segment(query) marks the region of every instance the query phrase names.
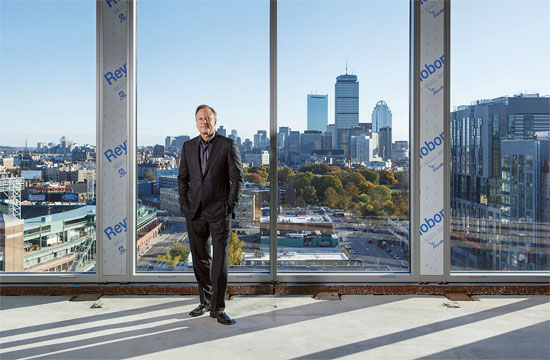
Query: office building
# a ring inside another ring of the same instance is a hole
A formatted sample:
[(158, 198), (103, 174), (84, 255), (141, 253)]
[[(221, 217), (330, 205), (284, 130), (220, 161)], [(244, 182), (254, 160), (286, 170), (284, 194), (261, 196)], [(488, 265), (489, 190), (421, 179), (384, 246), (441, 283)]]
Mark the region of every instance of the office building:
[(372, 131), (379, 132), (383, 128), (389, 127), (390, 129), (392, 126), (392, 114), (386, 102), (382, 100), (379, 100), (373, 110), (372, 115)]
[(154, 146), (153, 153), (153, 157), (156, 158), (162, 158), (164, 157), (164, 153), (165, 147), (162, 145), (158, 145), (158, 144)]
[(335, 127), (336, 135), (334, 139), (336, 148), (344, 150), (344, 153), (349, 156), (349, 130), (353, 127), (358, 125), (359, 121), (359, 83), (356, 75), (350, 75), (347, 74), (338, 76), (335, 85)]
[(172, 136), (166, 136), (165, 141), (165, 148), (168, 148), (174, 145), (176, 144), (174, 143), (176, 138)]
[(517, 95), (513, 97), (503, 97), (490, 100), (479, 100), (468, 106), (460, 106), (451, 113), (451, 157), (452, 163), (451, 186), (451, 204), (452, 214), (451, 235), (452, 241), (451, 265), (458, 269), (515, 270), (550, 270), (550, 254), (546, 250), (550, 245), (550, 232), (548, 222), (543, 223), (544, 204), (548, 195), (543, 193), (544, 165), (550, 155), (550, 143), (548, 139), (538, 137), (537, 133), (550, 131), (550, 97)]
[(267, 135), (267, 131), (265, 130), (257, 130), (257, 132), (254, 136), (254, 147), (257, 148), (264, 150), (267, 150), (269, 146), (269, 141)]
[(315, 150), (319, 150), (322, 149), (323, 140), (323, 136), (321, 131), (315, 130), (306, 130), (301, 136), (300, 145), (300, 149), (307, 152)]
[(315, 130), (323, 132), (325, 131), (328, 124), (328, 95), (307, 94), (307, 130)]
[(368, 136), (364, 135), (352, 136), (350, 140), (351, 148), (351, 159), (352, 163), (362, 163), (375, 161), (379, 161), (382, 159), (378, 155), (378, 133), (372, 133)]

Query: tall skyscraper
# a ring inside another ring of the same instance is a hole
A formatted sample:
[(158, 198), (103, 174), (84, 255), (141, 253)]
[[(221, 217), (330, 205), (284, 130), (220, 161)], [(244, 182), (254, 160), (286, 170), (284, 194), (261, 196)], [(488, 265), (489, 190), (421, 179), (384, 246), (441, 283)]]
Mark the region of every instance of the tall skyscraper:
[(377, 103), (372, 113), (372, 127), (373, 131), (379, 133), (379, 153), (383, 160), (390, 160), (392, 156), (392, 115), (390, 110), (386, 102), (380, 99)]
[(383, 128), (388, 127), (392, 128), (392, 114), (386, 102), (382, 100), (379, 100), (373, 110), (372, 115), (372, 127), (373, 131), (378, 132)]
[(328, 95), (307, 94), (307, 130), (315, 130), (323, 132), (325, 131), (328, 124)]
[(219, 134), (223, 136), (226, 136), (226, 129), (222, 126), (224, 125), (220, 125), (216, 131)]
[(358, 125), (359, 121), (359, 83), (356, 75), (350, 75), (346, 74), (338, 76), (335, 86), (335, 123), (336, 131), (335, 144), (337, 149), (342, 149), (346, 155), (350, 156), (349, 145), (349, 130), (353, 127)]

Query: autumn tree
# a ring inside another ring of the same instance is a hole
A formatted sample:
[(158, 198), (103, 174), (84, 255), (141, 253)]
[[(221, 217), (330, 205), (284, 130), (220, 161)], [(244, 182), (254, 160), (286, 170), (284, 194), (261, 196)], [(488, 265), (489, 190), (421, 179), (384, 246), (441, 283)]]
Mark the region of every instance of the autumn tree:
[(248, 170), (248, 174), (255, 173), (259, 175), (264, 179), (264, 184), (268, 179), (269, 175), (269, 171), (268, 167), (264, 166), (255, 166), (253, 167), (249, 167)]
[(405, 218), (409, 216), (409, 195), (408, 190), (392, 190), (392, 202), (394, 203), (395, 209), (394, 215)]
[(348, 182), (348, 184), (346, 184), (345, 189), (349, 196), (353, 199), (354, 199), (358, 198), (359, 194), (359, 190), (355, 184), (351, 182)]
[(347, 184), (352, 183), (358, 188), (359, 193), (366, 193), (376, 186), (373, 185), (373, 184), (366, 180), (364, 176), (358, 171), (351, 171), (353, 172), (348, 172), (343, 176), (343, 180), (342, 181), (345, 187)]
[(156, 177), (155, 173), (151, 172), (147, 172), (144, 176), (144, 179), (148, 181), (156, 181)]
[(393, 186), (397, 185), (399, 184), (398, 180), (396, 180), (393, 172), (389, 170), (382, 170), (380, 174), (380, 179), (379, 181), (380, 185)]
[(333, 172), (333, 169), (328, 165), (324, 163), (312, 163), (307, 165), (306, 165), (300, 169), (300, 172), (310, 172), (314, 174), (320, 175), (324, 175), (329, 174)]
[(262, 176), (257, 173), (249, 173), (245, 175), (244, 176), (244, 180), (247, 182), (255, 183), (256, 184), (263, 185), (265, 184), (265, 180)]
[(238, 236), (235, 232), (232, 232), (231, 235), (228, 251), (228, 264), (229, 266), (242, 264), (243, 259), (244, 255), (242, 249), (243, 244), (244, 246), (244, 241), (240, 240)]

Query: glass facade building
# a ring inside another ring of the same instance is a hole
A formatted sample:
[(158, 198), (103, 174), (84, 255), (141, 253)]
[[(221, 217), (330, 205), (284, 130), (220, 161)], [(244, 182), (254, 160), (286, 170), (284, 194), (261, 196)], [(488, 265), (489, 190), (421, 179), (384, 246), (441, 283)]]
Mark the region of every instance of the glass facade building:
[(372, 128), (374, 132), (379, 132), (383, 128), (390, 127), (391, 129), (392, 123), (392, 114), (386, 102), (382, 100), (379, 100), (373, 110), (372, 115)]
[(480, 100), (469, 106), (461, 106), (451, 113), (451, 149), (452, 163), (451, 186), (451, 209), (452, 213), (451, 234), (451, 263), (454, 270), (550, 270), (550, 227), (543, 204), (547, 204), (549, 194), (543, 192), (543, 183), (548, 175), (547, 162), (550, 157), (550, 97), (541, 97), (537, 94), (498, 98), (490, 100)]
[(335, 140), (336, 149), (344, 150), (344, 153), (349, 156), (350, 152), (349, 145), (349, 130), (353, 127), (358, 125), (359, 121), (359, 83), (356, 75), (345, 74), (338, 76), (335, 86), (335, 119), (336, 135)]
[(326, 129), (328, 124), (328, 95), (307, 94), (307, 130), (315, 130), (323, 132), (327, 130)]

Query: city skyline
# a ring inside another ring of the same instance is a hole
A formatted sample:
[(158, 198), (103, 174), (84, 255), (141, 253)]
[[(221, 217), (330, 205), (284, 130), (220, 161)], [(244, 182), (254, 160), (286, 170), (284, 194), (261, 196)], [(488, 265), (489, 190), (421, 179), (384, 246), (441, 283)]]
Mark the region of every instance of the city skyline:
[[(258, 129), (268, 129), (269, 120), (268, 47), (268, 29), (269, 7), (267, 3), (245, 2), (210, 7), (211, 19), (219, 24), (198, 34), (192, 31), (198, 25), (186, 9), (192, 5), (199, 11), (209, 4), (140, 1), (138, 15), (139, 98), (138, 103), (138, 145), (163, 144), (165, 136), (171, 134), (196, 135), (192, 118), (195, 106), (203, 101), (212, 104), (220, 115), (218, 125), (238, 130), (242, 139), (253, 138), (253, 131), (247, 132), (251, 113)], [(278, 126), (289, 126), (302, 132), (307, 126), (305, 93), (326, 93), (332, 99), (335, 76), (344, 72), (347, 57), (350, 65), (350, 73), (356, 74), (362, 82), (359, 109), (372, 109), (378, 100), (385, 100), (392, 109), (394, 126), (393, 140), (408, 140), (408, 81), (409, 3), (405, 1), (355, 2), (291, 3), (279, 2), (279, 110)], [(95, 90), (95, 1), (83, 1), (64, 4), (63, 8), (50, 7), (47, 2), (25, 2), (3, 1), (1, 5), (1, 57), (0, 120), (1, 124), (0, 145), (23, 147), (25, 143), (34, 144), (65, 135), (80, 144), (96, 144)], [(473, 1), (452, 2), (451, 43), (452, 62), (451, 75), (451, 108), (480, 99), (525, 93), (550, 94), (550, 50), (543, 40), (550, 28), (544, 17), (550, 7), (545, 1), (505, 2), (496, 8), (491, 1), (475, 2), (476, 11), (470, 11)], [(222, 55), (225, 65), (215, 55), (207, 59), (185, 55), (185, 51), (218, 34), (220, 27), (232, 30), (211, 45)], [(480, 27), (494, 45), (489, 56), (468, 56), (472, 52), (486, 54), (485, 41), (471, 41)], [(246, 100), (247, 111), (242, 110), (242, 102), (233, 100), (226, 95), (236, 90), (243, 94), (238, 97)], [(524, 55), (536, 51), (540, 56), (530, 58), (528, 66), (519, 66)], [(172, 46), (175, 36), (182, 37), (186, 46), (176, 49)], [(363, 26), (360, 19), (373, 12), (379, 15)], [(377, 52), (370, 50), (384, 48), (384, 63), (377, 60)], [(346, 10), (346, 18), (334, 17), (335, 9)], [(358, 121), (368, 122), (369, 112), (362, 111)], [(333, 120), (333, 102), (329, 100), (329, 125)], [(41, 54), (41, 67), (34, 61), (37, 51)], [(340, 37), (342, 33), (351, 31), (358, 36)], [(472, 78), (480, 79), (479, 86), (471, 87)], [(341, 50), (336, 51), (326, 43), (337, 44)], [(475, 30), (466, 25), (472, 21), (478, 24)], [(218, 82), (227, 73), (229, 83)], [(327, 21), (333, 21), (334, 27), (321, 26)], [(365, 39), (364, 46), (357, 46), (357, 39)], [(180, 84), (194, 84), (188, 89), (181, 89)], [(188, 114), (189, 122), (182, 121), (184, 112)], [(207, 71), (185, 72), (188, 68)], [(311, 38), (311, 29), (315, 29), (316, 38)], [(21, 123), (26, 124), (25, 134), (21, 130)], [(175, 21), (183, 12), (184, 20)], [(368, 33), (377, 33), (378, 37), (370, 37)], [(242, 53), (251, 54), (243, 60)], [(249, 44), (256, 44), (251, 52)]]

